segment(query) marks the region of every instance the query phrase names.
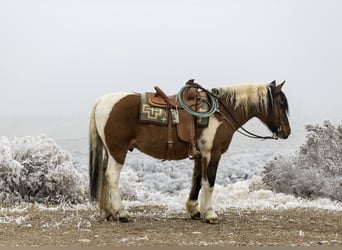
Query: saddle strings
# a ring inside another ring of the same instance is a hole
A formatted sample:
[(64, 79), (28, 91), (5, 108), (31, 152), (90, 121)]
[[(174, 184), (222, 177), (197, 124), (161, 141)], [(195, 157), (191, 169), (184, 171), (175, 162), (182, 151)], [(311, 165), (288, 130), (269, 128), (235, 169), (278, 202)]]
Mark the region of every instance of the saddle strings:
[[(211, 97), (216, 99), (223, 107), (228, 114), (236, 124), (238, 127), (237, 132), (249, 138), (256, 139), (263, 139), (261, 140), (272, 139), (277, 140), (279, 139), (275, 136), (261, 136), (251, 132), (244, 128), (231, 113), (225, 104), (218, 96), (212, 93), (198, 84), (193, 82), (190, 82), (186, 84), (188, 85), (192, 85), (190, 86), (200, 89), (205, 92), (205, 93)], [(225, 121), (230, 123), (230, 119), (229, 121), (227, 117), (225, 117), (219, 110), (215, 111), (218, 112), (222, 117)], [(242, 131), (238, 130), (241, 129)]]

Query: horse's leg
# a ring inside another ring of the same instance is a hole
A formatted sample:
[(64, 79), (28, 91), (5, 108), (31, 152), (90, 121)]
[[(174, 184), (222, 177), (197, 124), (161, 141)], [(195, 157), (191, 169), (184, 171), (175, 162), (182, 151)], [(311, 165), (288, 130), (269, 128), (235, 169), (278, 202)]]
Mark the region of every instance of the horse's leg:
[(192, 219), (196, 220), (201, 219), (201, 214), (198, 207), (198, 198), (201, 187), (202, 172), (201, 159), (195, 159), (193, 176), (192, 179), (192, 187), (190, 193), (189, 198), (186, 204), (187, 209)]
[(207, 166), (206, 162), (203, 162), (202, 167), (202, 189), (200, 201), (200, 209), (203, 219), (204, 219), (209, 223), (216, 223), (218, 218), (216, 213), (215, 212), (212, 207), (212, 195), (213, 193), (216, 176), (217, 169), (219, 160), (220, 157), (211, 157), (209, 164)]
[(127, 211), (124, 207), (122, 202), (118, 184), (121, 170), (123, 165), (118, 163), (110, 154), (108, 160), (108, 165), (105, 171), (105, 178), (104, 183), (102, 187), (102, 193), (100, 203), (100, 208), (104, 210), (106, 218), (108, 219), (111, 217), (115, 218), (118, 217), (120, 222), (128, 222), (132, 220)]

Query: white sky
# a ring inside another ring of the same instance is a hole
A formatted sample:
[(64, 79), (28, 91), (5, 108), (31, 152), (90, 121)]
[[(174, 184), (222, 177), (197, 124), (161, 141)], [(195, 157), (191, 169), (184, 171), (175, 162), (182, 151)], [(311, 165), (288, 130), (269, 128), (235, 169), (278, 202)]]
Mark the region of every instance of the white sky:
[(266, 82), (287, 80), (284, 90), (288, 97), (290, 105), (291, 119), (314, 120), (328, 119), (341, 121), (342, 37), (342, 1), (336, 0), (211, 0), (134, 1), (76, 0), (0, 0), (0, 114), (2, 119), (25, 116), (88, 117), (92, 103), (101, 95), (116, 91), (152, 91), (154, 85), (158, 85), (169, 93), (176, 93), (188, 79), (194, 78), (206, 88), (245, 82)]

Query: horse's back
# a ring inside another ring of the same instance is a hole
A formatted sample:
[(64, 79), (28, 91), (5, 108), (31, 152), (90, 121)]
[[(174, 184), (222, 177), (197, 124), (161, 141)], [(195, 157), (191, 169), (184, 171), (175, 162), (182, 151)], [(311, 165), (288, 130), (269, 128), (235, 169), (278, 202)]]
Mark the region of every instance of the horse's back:
[(118, 104), (124, 99), (126, 98), (130, 98), (134, 97), (139, 96), (139, 94), (131, 92), (115, 92), (105, 95), (101, 96), (96, 102), (96, 108), (97, 112), (103, 112), (107, 113), (110, 112), (113, 107)]
[(131, 92), (113, 92), (115, 93), (108, 94), (100, 97), (97, 101), (95, 105), (95, 114), (98, 118), (101, 116), (107, 116), (112, 112), (114, 107), (121, 107), (122, 109), (126, 108), (123, 106), (130, 103), (132, 104), (137, 103), (135, 104), (139, 105), (139, 94)]

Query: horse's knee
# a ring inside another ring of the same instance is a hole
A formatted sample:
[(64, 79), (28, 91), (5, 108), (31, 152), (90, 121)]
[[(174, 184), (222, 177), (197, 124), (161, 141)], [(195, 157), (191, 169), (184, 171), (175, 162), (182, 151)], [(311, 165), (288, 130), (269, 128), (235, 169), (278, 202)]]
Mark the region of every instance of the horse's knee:
[(210, 188), (212, 188), (214, 186), (216, 178), (217, 169), (217, 165), (209, 165), (207, 169), (207, 177), (206, 175), (208, 183)]
[(200, 159), (196, 159), (195, 162), (193, 175), (192, 180), (192, 185), (190, 193), (189, 200), (191, 200), (196, 201), (198, 198), (199, 192), (201, 188), (202, 171), (201, 170), (201, 161)]
[(208, 183), (210, 188), (213, 188), (215, 184), (216, 176), (216, 175), (212, 176), (207, 176)]

